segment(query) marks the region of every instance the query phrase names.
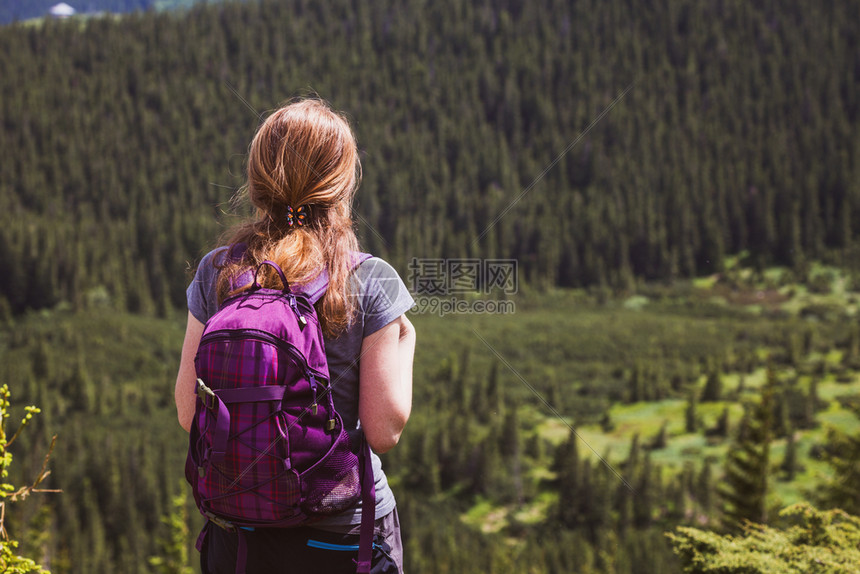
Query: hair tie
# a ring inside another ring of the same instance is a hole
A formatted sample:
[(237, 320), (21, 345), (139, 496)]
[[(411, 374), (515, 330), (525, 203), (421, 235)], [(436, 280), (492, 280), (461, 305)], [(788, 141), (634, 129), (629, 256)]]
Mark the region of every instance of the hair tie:
[(293, 227), (294, 225), (303, 226), (308, 214), (308, 207), (301, 205), (294, 209), (291, 205), (287, 205), (286, 219), (288, 227)]

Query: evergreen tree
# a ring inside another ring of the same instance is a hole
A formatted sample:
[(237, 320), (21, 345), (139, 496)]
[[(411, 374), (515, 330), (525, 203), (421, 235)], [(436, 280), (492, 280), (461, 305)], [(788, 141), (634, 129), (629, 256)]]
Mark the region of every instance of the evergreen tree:
[(572, 431), (565, 442), (558, 447), (553, 467), (557, 475), (559, 497), (557, 514), (560, 523), (567, 528), (577, 528), (581, 523), (582, 518), (579, 512), (580, 499), (583, 495), (582, 488), (583, 482), (577, 444), (579, 439), (576, 433)]
[(770, 458), (770, 444), (772, 435), (774, 394), (776, 387), (776, 378), (773, 367), (768, 367), (766, 383), (762, 386), (760, 399), (753, 409), (744, 436), (736, 439), (735, 443), (727, 452), (724, 467), (724, 477), (719, 486), (718, 491), (723, 501), (723, 526), (729, 530), (735, 531), (739, 529), (744, 521), (766, 524), (768, 520), (768, 512), (766, 499), (769, 488)]
[(685, 410), (685, 431), (688, 433), (693, 433), (697, 431), (699, 422), (696, 408), (697, 404), (697, 401), (695, 392), (691, 390), (688, 394), (687, 403)]
[(704, 389), (700, 398), (701, 402), (715, 402), (721, 400), (722, 396), (722, 379), (716, 367), (712, 368), (707, 377)]
[(786, 441), (785, 453), (780, 468), (785, 474), (785, 480), (790, 481), (794, 480), (797, 472), (802, 469), (799, 467), (796, 439), (796, 434), (793, 430), (788, 433)]
[(854, 572), (860, 560), (860, 518), (839, 510), (821, 511), (803, 503), (785, 509), (779, 514), (792, 525), (781, 530), (761, 525), (748, 525), (743, 528), (743, 536), (723, 535), (688, 527), (679, 527), (667, 535), (685, 571), (695, 574), (744, 574), (752, 572)]
[[(830, 428), (828, 432), (825, 453), (826, 459), (833, 471), (833, 476), (819, 493), (818, 498), (821, 504), (831, 507), (838, 507), (852, 514), (860, 515), (860, 432), (852, 435)], [(860, 416), (860, 408), (856, 413)]]
[(522, 443), (520, 437), (520, 429), (518, 412), (517, 408), (511, 408), (505, 417), (501, 437), (501, 442), (500, 446), (502, 454), (507, 462), (513, 487), (515, 503), (520, 506), (524, 500), (524, 491), (522, 467)]
[(648, 447), (653, 450), (657, 450), (662, 449), (666, 447), (668, 439), (667, 432), (668, 421), (664, 421), (660, 428), (658, 432), (651, 441)]

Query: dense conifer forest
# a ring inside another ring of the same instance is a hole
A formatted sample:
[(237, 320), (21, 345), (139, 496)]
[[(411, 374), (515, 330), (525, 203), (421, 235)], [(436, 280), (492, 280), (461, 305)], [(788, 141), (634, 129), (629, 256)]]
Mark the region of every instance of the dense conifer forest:
[(410, 257), (509, 257), (519, 260), (524, 278), (537, 285), (627, 287), (637, 280), (689, 277), (718, 270), (724, 254), (748, 251), (756, 264), (788, 264), (802, 275), (811, 259), (855, 263), (854, 239), (860, 231), (857, 118), (859, 73), (856, 3), (780, 6), (764, 2), (664, 3), (545, 1), (533, 3), (268, 2), (199, 7), (180, 17), (167, 13), (2, 28), (0, 119), (4, 160), (0, 166), (0, 259), (5, 280), (0, 293), (15, 312), (106, 294), (118, 308), (134, 311), (182, 307), (186, 262), (195, 260), (229, 220), (223, 213), (241, 180), (242, 158), (261, 113), (292, 95), (313, 90), (351, 115), (363, 150), (364, 181), (356, 207), (366, 248), (402, 265)]
[(501, 258), (517, 260), (520, 286), (515, 314), (437, 317), (414, 313), (419, 335), (414, 413), (402, 443), (384, 459), (402, 511), (408, 572), (681, 572), (665, 532), (683, 524), (731, 531), (743, 517), (778, 521), (778, 507), (801, 500), (860, 514), (857, 485), (860, 336), (857, 320), (860, 261), (859, 3), (768, 2), (488, 1), (266, 1), (197, 5), (186, 10), (0, 26), (0, 382), (10, 385), (15, 413), (34, 403), (44, 410), (15, 444), (14, 484), (39, 469), (52, 435), (59, 434), (48, 483), (64, 493), (35, 496), (11, 510), (6, 524), (24, 552), (56, 573), (174, 572), (169, 559), (182, 554), (170, 538), (178, 527), (189, 544), (201, 522), (181, 494), (185, 436), (175, 421), (172, 390), (181, 342), (188, 271), (237, 217), (229, 202), (241, 184), (244, 155), (262, 114), (290, 97), (315, 92), (348, 113), (360, 142), (364, 175), (355, 206), (363, 248), (390, 260), (406, 278), (412, 258)]

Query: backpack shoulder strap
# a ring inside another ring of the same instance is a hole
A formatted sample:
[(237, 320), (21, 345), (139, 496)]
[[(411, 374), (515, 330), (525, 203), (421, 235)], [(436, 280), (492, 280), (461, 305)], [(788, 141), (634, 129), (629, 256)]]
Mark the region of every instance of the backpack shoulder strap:
[[(323, 296), (328, 286), (329, 279), (327, 270), (323, 269), (321, 273), (312, 281), (300, 287), (298, 290), (306, 295), (310, 302), (314, 304)], [(352, 265), (353, 270), (357, 269), (363, 262), (372, 257), (372, 254), (361, 252), (353, 252), (352, 255), (353, 260)]]
[[(329, 282), (327, 269), (323, 269), (322, 271), (316, 278), (305, 285), (296, 288), (296, 291), (303, 293), (313, 305), (324, 295)], [(234, 244), (225, 250), (226, 252), (222, 264), (234, 261), (239, 261), (244, 255), (246, 248), (245, 244)], [(252, 282), (254, 278), (253, 270), (250, 269), (235, 278), (231, 279), (230, 289), (235, 289)], [(352, 267), (354, 271), (357, 268), (365, 261), (373, 257), (371, 254), (357, 251), (352, 253)]]
[[(241, 261), (247, 249), (245, 243), (239, 243), (228, 246), (225, 250), (224, 256), (220, 264), (224, 266)], [(230, 278), (229, 287), (230, 291), (243, 287), (253, 282), (254, 278), (254, 270), (250, 268), (236, 276)]]

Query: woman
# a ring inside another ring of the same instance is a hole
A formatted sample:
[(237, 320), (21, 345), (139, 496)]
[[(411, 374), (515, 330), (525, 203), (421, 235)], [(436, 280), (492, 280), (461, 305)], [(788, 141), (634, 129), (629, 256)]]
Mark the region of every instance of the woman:
[[(316, 307), (324, 335), (335, 405), (347, 429), (361, 427), (372, 450), (382, 454), (396, 445), (410, 413), (415, 330), (404, 314), (414, 302), (393, 267), (375, 257), (355, 266), (358, 244), (352, 228), (351, 203), (361, 175), (355, 139), (346, 120), (318, 99), (300, 100), (278, 109), (263, 122), (250, 146), (244, 195), (256, 209), (255, 217), (231, 232), (224, 245), (204, 256), (188, 289), (189, 316), (175, 392), (179, 423), (189, 431), (196, 405), (194, 359), (205, 323), (245, 271), (266, 259), (277, 262), (291, 284), (308, 284), (323, 270), (328, 272), (329, 286)], [(355, 572), (355, 552), (350, 550), (358, 541), (361, 507), (315, 522), (312, 527), (258, 529), (247, 533), (247, 572)], [(372, 572), (402, 572), (402, 550), (396, 504), (376, 454), (372, 458), (376, 490), (375, 539)], [(237, 535), (210, 527), (201, 558), (204, 573), (233, 572), (236, 564)], [(277, 276), (262, 278), (263, 286), (280, 286)], [(310, 539), (323, 542), (324, 549), (307, 546)]]

